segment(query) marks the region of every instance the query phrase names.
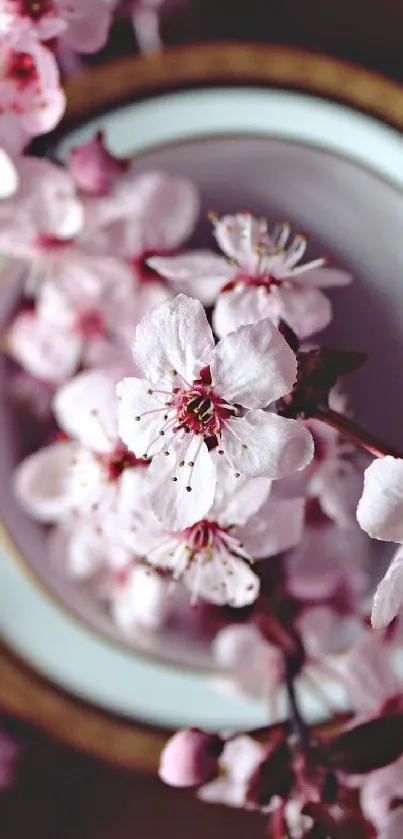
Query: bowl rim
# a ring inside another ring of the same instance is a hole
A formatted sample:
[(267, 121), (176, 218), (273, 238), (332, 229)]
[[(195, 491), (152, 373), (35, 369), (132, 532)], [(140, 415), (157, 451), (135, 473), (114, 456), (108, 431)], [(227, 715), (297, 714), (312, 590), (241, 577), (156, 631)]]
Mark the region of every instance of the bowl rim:
[[(218, 42), (169, 48), (160, 54), (142, 57), (131, 56), (107, 65), (90, 68), (67, 84), (67, 112), (61, 128), (52, 135), (51, 142), (93, 116), (119, 106), (165, 92), (220, 85), (273, 87), (303, 91), (315, 96), (336, 101), (376, 117), (397, 129), (403, 129), (403, 87), (371, 71), (335, 58), (289, 46)], [(156, 772), (158, 756), (167, 738), (167, 731), (161, 728), (133, 722), (99, 708), (68, 693), (38, 673), (0, 640), (0, 705), (8, 712), (45, 731), (56, 739), (102, 760), (140, 771)]]

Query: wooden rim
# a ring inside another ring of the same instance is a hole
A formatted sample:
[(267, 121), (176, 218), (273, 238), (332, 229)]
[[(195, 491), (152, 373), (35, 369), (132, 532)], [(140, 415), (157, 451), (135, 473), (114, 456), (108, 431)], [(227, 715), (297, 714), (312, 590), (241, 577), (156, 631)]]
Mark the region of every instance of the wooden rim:
[[(376, 116), (397, 128), (403, 129), (403, 89), (397, 84), (369, 71), (323, 55), (317, 55), (297, 49), (275, 45), (207, 44), (170, 49), (156, 56), (126, 58), (108, 66), (90, 69), (67, 85), (67, 113), (61, 129), (63, 133), (96, 113), (112, 109), (124, 103), (169, 90), (217, 84), (249, 84), (297, 89), (338, 101)], [(168, 732), (112, 715), (68, 694), (34, 672), (4, 645), (0, 644), (0, 703), (6, 711), (44, 730), (54, 738), (103, 760), (138, 771), (156, 772), (159, 754)]]

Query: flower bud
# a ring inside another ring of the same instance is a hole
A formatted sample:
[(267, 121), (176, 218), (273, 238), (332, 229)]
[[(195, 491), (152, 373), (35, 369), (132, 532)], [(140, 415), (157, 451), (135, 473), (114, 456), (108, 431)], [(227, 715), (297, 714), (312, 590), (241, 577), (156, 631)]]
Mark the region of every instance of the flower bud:
[(92, 139), (71, 151), (68, 166), (69, 171), (79, 189), (92, 196), (101, 196), (109, 193), (117, 176), (126, 170), (129, 162), (114, 157), (105, 147), (103, 141), (103, 133), (99, 130)]
[(196, 728), (182, 730), (174, 734), (165, 746), (160, 759), (159, 776), (164, 782), (174, 787), (193, 787), (201, 785), (214, 778), (217, 773), (218, 761), (224, 746), (224, 742), (220, 736), (204, 732)]

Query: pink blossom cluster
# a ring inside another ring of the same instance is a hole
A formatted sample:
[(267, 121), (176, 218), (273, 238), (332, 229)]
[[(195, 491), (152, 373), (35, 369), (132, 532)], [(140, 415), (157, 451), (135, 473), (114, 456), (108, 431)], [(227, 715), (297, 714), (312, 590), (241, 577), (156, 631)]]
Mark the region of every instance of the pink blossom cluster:
[[(1, 155), (0, 250), (6, 261), (5, 278), (15, 286), (16, 308), (1, 339), (14, 376), (33, 385), (31, 396), (35, 401), (43, 388), (49, 399), (42, 410), (53, 433), (15, 468), (15, 494), (28, 514), (49, 528), (49, 551), (75, 580), (89, 583), (123, 633), (135, 641), (140, 626), (152, 633), (165, 628), (189, 591), (191, 603), (203, 602), (210, 619), (216, 606), (239, 610), (216, 625), (211, 651), (221, 675), (221, 687), (268, 700), (275, 709), (280, 691), (287, 687), (291, 719), (263, 746), (249, 735), (225, 736), (190, 730), (175, 735), (163, 755), (160, 774), (169, 784), (199, 787), (202, 799), (259, 809), (268, 814), (273, 837), (334, 838), (357, 828), (362, 839), (396, 839), (402, 828), (401, 758), (403, 743), (395, 731), (403, 722), (400, 685), (391, 662), (399, 637), (399, 621), (378, 637), (366, 628), (369, 585), (368, 536), (398, 544), (397, 552), (376, 594), (372, 617), (373, 626), (384, 629), (403, 609), (403, 458), (354, 424), (340, 379), (363, 362), (362, 355), (313, 345), (333, 317), (328, 289), (348, 286), (350, 275), (319, 258), (306, 259), (307, 240), (284, 223), (271, 230), (266, 220), (245, 212), (212, 217), (212, 249), (187, 247), (198, 226), (201, 202), (196, 186), (186, 178), (161, 171), (141, 171), (136, 160), (115, 159), (99, 134), (72, 152), (66, 167), (19, 152), (4, 141)], [(74, 37), (78, 25), (83, 50), (86, 14), (71, 4), (11, 4), (0, 15), (0, 27), (7, 49), (15, 49), (15, 32), (47, 61), (55, 62), (47, 40)], [(296, 680), (322, 699), (322, 677), (331, 673), (346, 685), (357, 718), (329, 742), (318, 739), (301, 718), (293, 688)], [(359, 446), (376, 458), (368, 468)], [(350, 647), (342, 669), (339, 656)], [(389, 744), (379, 757), (377, 743)], [(373, 735), (374, 748), (362, 749)]]

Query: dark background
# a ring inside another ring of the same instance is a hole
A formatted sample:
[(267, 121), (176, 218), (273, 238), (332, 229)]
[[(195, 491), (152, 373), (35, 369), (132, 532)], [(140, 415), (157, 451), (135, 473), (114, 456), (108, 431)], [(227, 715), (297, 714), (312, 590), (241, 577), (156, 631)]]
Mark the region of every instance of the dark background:
[[(24, 745), (18, 780), (14, 790), (0, 796), (0, 839), (128, 839), (135, 836), (141, 839), (200, 839), (207, 834), (222, 839), (263, 837), (263, 821), (252, 814), (199, 804), (192, 795), (165, 788), (157, 779), (139, 777), (108, 767), (61, 747), (28, 727), (9, 721), (12, 730)], [(403, 0), (194, 0), (188, 9), (174, 11), (165, 17), (163, 29), (167, 44), (188, 41), (228, 39), (295, 44), (341, 57), (364, 65), (398, 79), (403, 79)], [(109, 47), (91, 62), (103, 61), (134, 50), (134, 43), (130, 28), (120, 20), (114, 27)]]

